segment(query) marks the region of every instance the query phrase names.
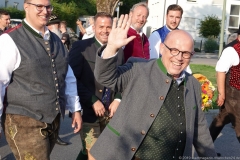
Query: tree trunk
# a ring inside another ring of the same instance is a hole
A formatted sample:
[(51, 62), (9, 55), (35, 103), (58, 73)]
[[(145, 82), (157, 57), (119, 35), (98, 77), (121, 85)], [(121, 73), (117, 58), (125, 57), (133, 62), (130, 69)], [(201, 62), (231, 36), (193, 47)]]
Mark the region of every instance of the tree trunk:
[(113, 17), (115, 9), (119, 1), (120, 0), (97, 0), (96, 3), (97, 12), (106, 12), (112, 15)]

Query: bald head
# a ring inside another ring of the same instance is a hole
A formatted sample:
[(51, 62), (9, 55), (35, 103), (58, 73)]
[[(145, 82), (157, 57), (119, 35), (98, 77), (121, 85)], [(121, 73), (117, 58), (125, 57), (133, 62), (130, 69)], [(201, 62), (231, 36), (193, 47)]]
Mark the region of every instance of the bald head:
[(194, 42), (192, 36), (188, 33), (186, 31), (180, 30), (172, 30), (167, 36), (163, 44), (162, 42), (160, 48), (162, 56), (162, 61), (169, 74), (171, 74), (174, 78), (178, 78), (182, 71), (189, 65), (190, 59), (192, 55), (194, 46)]
[(191, 48), (193, 49), (191, 49), (193, 52), (194, 42), (192, 36), (187, 32), (183, 30), (174, 30), (170, 32), (167, 36), (164, 42), (165, 43), (179, 43), (184, 42), (186, 46), (187, 45), (192, 46)]

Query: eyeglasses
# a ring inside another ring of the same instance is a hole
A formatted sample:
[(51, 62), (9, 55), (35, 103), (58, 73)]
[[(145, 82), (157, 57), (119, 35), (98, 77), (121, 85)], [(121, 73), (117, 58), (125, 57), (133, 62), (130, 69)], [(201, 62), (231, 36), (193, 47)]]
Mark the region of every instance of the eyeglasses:
[(44, 6), (46, 5), (37, 4), (29, 3), (29, 2), (26, 4), (30, 4), (36, 6), (36, 8), (38, 11), (42, 11), (46, 8), (47, 11), (49, 12), (53, 11), (53, 6), (52, 5)]
[(194, 52), (190, 53), (192, 52), (184, 51), (179, 51), (178, 49), (174, 48), (170, 48), (164, 43), (163, 43), (170, 51), (171, 55), (176, 56), (181, 52), (182, 53), (182, 57), (186, 59), (188, 59), (192, 56)]

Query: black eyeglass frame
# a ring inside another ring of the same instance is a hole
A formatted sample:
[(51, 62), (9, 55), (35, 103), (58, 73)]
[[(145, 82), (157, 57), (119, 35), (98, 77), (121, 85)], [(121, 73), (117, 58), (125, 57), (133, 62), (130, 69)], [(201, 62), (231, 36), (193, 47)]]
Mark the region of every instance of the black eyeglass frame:
[[(175, 48), (171, 48), (169, 47), (164, 43), (163, 43), (169, 50), (171, 54), (171, 55), (176, 56), (181, 52), (182, 53), (182, 57), (186, 59), (190, 59), (191, 57), (194, 53), (195, 52), (181, 51)], [(173, 55), (173, 50), (178, 51), (178, 53), (174, 54)], [(187, 58), (186, 56), (187, 54)]]
[[(35, 4), (28, 2), (26, 3), (29, 4), (36, 6), (36, 9), (41, 12), (42, 11), (43, 11), (45, 7), (48, 12), (52, 12), (53, 10), (53, 6), (51, 5), (46, 6), (41, 4)], [(40, 7), (40, 8), (39, 9), (39, 7)]]

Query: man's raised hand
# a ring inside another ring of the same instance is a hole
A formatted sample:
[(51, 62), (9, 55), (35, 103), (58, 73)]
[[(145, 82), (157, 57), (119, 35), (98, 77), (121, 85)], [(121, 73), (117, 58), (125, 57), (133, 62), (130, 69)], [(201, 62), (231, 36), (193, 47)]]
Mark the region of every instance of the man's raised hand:
[(135, 38), (135, 36), (127, 37), (127, 35), (131, 22), (131, 17), (128, 16), (128, 14), (124, 15), (121, 15), (119, 20), (118, 23), (116, 18), (114, 18), (113, 23), (112, 29), (109, 35), (108, 40), (107, 46), (104, 52), (103, 57), (104, 58), (108, 58), (114, 55), (115, 55), (119, 48), (126, 45), (127, 44)]

